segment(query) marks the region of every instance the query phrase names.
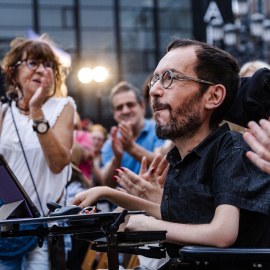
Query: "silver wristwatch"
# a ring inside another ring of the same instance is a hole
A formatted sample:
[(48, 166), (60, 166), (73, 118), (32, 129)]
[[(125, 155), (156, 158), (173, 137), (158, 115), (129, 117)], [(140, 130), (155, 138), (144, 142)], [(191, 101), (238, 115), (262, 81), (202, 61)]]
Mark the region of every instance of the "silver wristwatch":
[(40, 120), (34, 121), (33, 122), (33, 130), (38, 133), (43, 134), (47, 132), (50, 127), (48, 120), (46, 120), (43, 116)]

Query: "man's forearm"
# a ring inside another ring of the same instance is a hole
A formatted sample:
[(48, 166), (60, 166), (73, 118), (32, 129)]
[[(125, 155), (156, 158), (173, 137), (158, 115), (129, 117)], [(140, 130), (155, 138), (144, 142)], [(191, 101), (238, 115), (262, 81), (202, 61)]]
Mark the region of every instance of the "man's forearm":
[(102, 197), (102, 198), (107, 200), (113, 203), (114, 204), (126, 209), (130, 211), (138, 211), (142, 210), (146, 211), (146, 214), (154, 217), (158, 219), (161, 219), (160, 206), (157, 204), (129, 194), (121, 192), (117, 190), (107, 189), (105, 189), (104, 193)]
[[(160, 220), (156, 220), (150, 217), (146, 218), (146, 217), (141, 218), (137, 217), (129, 225), (129, 230), (142, 230), (146, 231), (165, 230), (167, 231), (166, 237), (166, 241), (172, 243), (180, 245), (200, 245), (222, 247), (230, 247), (236, 240), (238, 235), (240, 210), (234, 206), (228, 205), (222, 205), (217, 207), (215, 215), (213, 219), (210, 223), (200, 224), (184, 224)], [(149, 206), (148, 209), (152, 209)]]
[(149, 166), (155, 157), (156, 155), (156, 153), (149, 151), (144, 148), (138, 144), (134, 141), (131, 146), (127, 149), (126, 150), (133, 158), (140, 162), (141, 162), (143, 156), (145, 156), (147, 159), (147, 166)]

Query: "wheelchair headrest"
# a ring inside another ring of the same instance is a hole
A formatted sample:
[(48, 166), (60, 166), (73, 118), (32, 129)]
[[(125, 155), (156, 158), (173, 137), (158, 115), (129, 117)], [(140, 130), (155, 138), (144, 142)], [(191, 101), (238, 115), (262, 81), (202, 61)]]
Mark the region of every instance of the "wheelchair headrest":
[(266, 68), (262, 68), (255, 72), (252, 77), (245, 77), (241, 78), (240, 88), (235, 99), (233, 103), (226, 114), (224, 119), (240, 126), (247, 127), (247, 123), (252, 120), (258, 122), (261, 118), (267, 119), (270, 115), (270, 70)]

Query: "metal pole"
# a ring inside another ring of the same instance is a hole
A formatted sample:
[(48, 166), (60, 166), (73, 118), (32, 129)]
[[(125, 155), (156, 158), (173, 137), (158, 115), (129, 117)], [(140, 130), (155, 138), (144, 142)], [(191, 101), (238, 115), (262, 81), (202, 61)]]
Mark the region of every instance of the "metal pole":
[(101, 87), (97, 87), (97, 112), (98, 116), (97, 114), (97, 119), (99, 124), (102, 124), (103, 117), (102, 114), (102, 89)]
[(80, 29), (79, 12), (79, 0), (74, 0), (74, 25), (75, 29), (76, 45), (76, 57), (78, 61), (79, 63), (81, 59), (81, 42)]
[[(79, 9), (80, 3), (79, 5), (79, 0), (74, 0), (74, 18), (75, 38), (75, 42), (76, 44), (75, 49), (76, 47), (75, 54), (75, 71), (77, 71), (80, 66), (81, 62), (81, 37), (80, 26), (79, 13)], [(78, 110), (81, 115), (83, 115), (84, 112), (82, 92), (82, 87), (80, 82), (79, 82), (76, 91), (77, 89), (77, 94)]]
[(39, 16), (38, 1), (39, 0), (33, 0), (32, 4), (33, 8), (33, 17), (34, 31), (37, 33), (39, 33), (39, 18), (38, 20)]
[(258, 0), (257, 3), (257, 9), (259, 13), (263, 13), (262, 6), (263, 6), (262, 1), (263, 0)]
[(159, 37), (159, 28), (158, 11), (158, 0), (153, 0), (153, 16), (154, 32), (155, 50), (155, 58), (156, 66), (158, 65), (159, 59), (160, 46)]
[(121, 44), (120, 27), (119, 4), (119, 0), (114, 0), (114, 12), (115, 30), (115, 34), (116, 50), (117, 68), (118, 69), (117, 74), (117, 81), (121, 81), (123, 77), (122, 70), (122, 51)]

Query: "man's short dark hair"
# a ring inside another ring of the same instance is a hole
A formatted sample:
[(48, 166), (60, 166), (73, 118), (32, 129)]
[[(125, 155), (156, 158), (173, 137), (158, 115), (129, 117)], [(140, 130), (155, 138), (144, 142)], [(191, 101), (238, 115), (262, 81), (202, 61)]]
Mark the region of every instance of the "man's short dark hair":
[[(198, 59), (194, 67), (194, 70), (197, 75), (199, 79), (207, 80), (216, 84), (222, 84), (226, 89), (226, 96), (223, 102), (213, 113), (210, 120), (210, 127), (217, 127), (220, 122), (224, 119), (224, 116), (230, 105), (232, 104), (240, 85), (240, 78), (239, 73), (240, 69), (237, 62), (231, 55), (224, 51), (216, 47), (200, 41), (184, 39), (176, 39), (170, 43), (167, 48), (167, 52), (179, 47), (189, 47), (191, 46), (195, 48), (195, 52)], [(209, 85), (201, 84), (201, 89), (202, 95), (209, 87)]]
[(110, 101), (112, 106), (112, 100), (115, 95), (122, 92), (131, 91), (134, 93), (139, 104), (140, 103), (144, 102), (144, 97), (143, 99), (142, 91), (141, 91), (136, 87), (130, 83), (125, 81), (122, 81), (113, 87), (110, 93)]

